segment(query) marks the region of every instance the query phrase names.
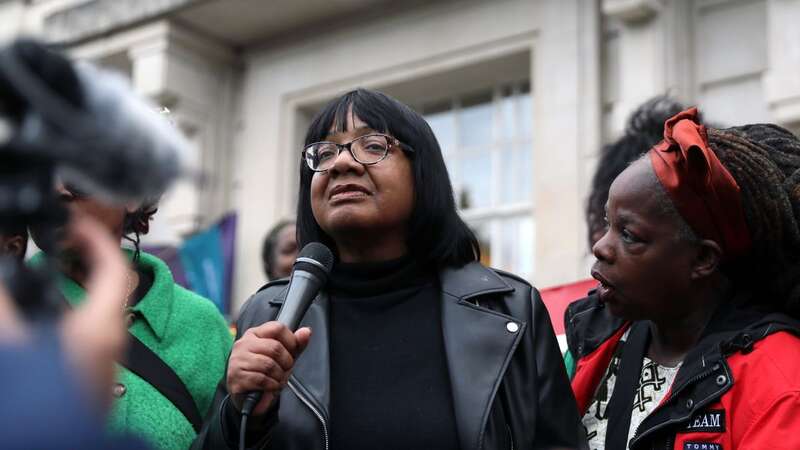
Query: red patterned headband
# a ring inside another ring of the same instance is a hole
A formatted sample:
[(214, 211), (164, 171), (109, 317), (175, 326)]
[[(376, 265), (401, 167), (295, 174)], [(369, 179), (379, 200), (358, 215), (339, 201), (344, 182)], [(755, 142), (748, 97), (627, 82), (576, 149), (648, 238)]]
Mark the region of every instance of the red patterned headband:
[(739, 186), (708, 145), (706, 129), (697, 119), (697, 108), (691, 108), (670, 118), (665, 124), (664, 139), (650, 150), (649, 155), (655, 174), (670, 196), (679, 213), (700, 238), (713, 240), (719, 244), (724, 252), (723, 259), (728, 260), (746, 254), (750, 249), (751, 241), (742, 206)]

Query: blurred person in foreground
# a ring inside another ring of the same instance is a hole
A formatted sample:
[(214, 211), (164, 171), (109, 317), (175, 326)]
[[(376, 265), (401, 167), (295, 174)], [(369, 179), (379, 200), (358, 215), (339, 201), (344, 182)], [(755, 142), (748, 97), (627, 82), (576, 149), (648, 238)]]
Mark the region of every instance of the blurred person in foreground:
[(601, 286), (588, 298), (571, 304), (566, 316), (568, 348), (574, 361), (572, 385), (592, 449), (800, 449), (800, 379), (796, 375), (800, 370), (800, 177), (800, 141), (791, 133), (773, 124), (757, 124), (721, 129), (705, 128), (693, 107), (666, 121), (663, 140), (619, 175), (611, 186), (605, 210), (608, 228), (592, 249), (597, 260), (591, 273)]
[[(380, 92), (358, 89), (333, 100), (312, 120), (302, 153), (297, 220), (299, 243), (322, 242), (332, 249), (337, 259), (328, 283), (307, 312), (302, 327), (294, 333), (275, 320), (286, 290), (287, 279), (270, 283), (247, 302), (239, 318), (237, 339), (229, 360), (226, 381), (217, 398), (220, 402), (195, 447), (213, 449), (241, 447), (279, 449), (475, 449), (575, 447), (580, 422), (549, 319), (537, 291), (521, 278), (480, 265), (477, 239), (458, 215), (442, 152), (427, 122), (413, 110)], [(244, 394), (255, 389), (264, 393), (250, 417), (244, 443), (239, 441), (240, 411)]]
[[(120, 309), (125, 313), (130, 351), (121, 358), (112, 392), (115, 398), (109, 418), (110, 430), (134, 433), (158, 449), (185, 449), (191, 444), (211, 403), (216, 385), (224, 373), (225, 362), (231, 345), (231, 337), (223, 317), (212, 303), (176, 284), (167, 265), (159, 259), (139, 250), (139, 238), (149, 230), (149, 221), (157, 209), (155, 202), (147, 201), (126, 206), (109, 205), (71, 186), (59, 185), (56, 194), (72, 216), (90, 216), (119, 242), (124, 238), (132, 242), (133, 248), (120, 251), (131, 262), (122, 291), (124, 302)], [(65, 236), (59, 243), (60, 251), (57, 257), (61, 278), (60, 289), (69, 307), (77, 307), (85, 300), (87, 281), (86, 263), (76, 250), (76, 241)], [(40, 253), (29, 262), (34, 265), (45, 256)], [(40, 233), (35, 228), (31, 233), (35, 243)]]
[(111, 401), (111, 389), (114, 377), (114, 360), (124, 353), (126, 341), (122, 308), (127, 264), (117, 250), (117, 245), (100, 224), (90, 218), (80, 217), (74, 220), (69, 232), (77, 250), (85, 257), (87, 271), (87, 299), (81, 307), (69, 312), (52, 328), (24, 323), (14, 301), (24, 302), (28, 299), (11, 299), (0, 282), (0, 371), (3, 381), (0, 389), (0, 442), (5, 450), (18, 450), (71, 448), (88, 450), (97, 449), (142, 449), (143, 445), (130, 439), (114, 438), (105, 435), (102, 418)]
[(294, 221), (285, 220), (279, 222), (272, 227), (265, 238), (262, 248), (262, 262), (265, 274), (269, 281), (287, 277), (291, 274), (293, 264), (298, 254), (298, 248), (296, 238), (296, 227)]
[(28, 241), (28, 235), (27, 226), (23, 223), (15, 223), (13, 224), (0, 224), (0, 256), (9, 256), (19, 261), (23, 260), (27, 251)]

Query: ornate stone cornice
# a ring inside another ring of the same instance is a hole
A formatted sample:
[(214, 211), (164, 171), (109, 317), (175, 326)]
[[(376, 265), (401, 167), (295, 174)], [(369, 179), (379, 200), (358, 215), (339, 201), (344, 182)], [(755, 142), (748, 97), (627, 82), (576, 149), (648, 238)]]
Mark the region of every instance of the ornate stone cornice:
[(193, 4), (199, 3), (208, 0), (89, 0), (52, 13), (43, 19), (43, 35), (50, 42), (67, 45), (77, 43), (104, 34), (145, 21), (155, 19)]
[(617, 18), (626, 22), (640, 22), (648, 20), (655, 16), (661, 8), (661, 2), (658, 0), (602, 0), (602, 13), (609, 17)]

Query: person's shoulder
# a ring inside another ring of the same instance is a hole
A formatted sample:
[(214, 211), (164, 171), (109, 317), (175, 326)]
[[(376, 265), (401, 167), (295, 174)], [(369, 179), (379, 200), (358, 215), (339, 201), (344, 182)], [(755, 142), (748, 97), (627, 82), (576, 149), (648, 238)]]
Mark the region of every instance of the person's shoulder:
[(222, 317), (221, 313), (215, 304), (211, 300), (180, 285), (175, 283), (173, 287), (173, 298), (175, 303), (175, 307), (184, 310), (186, 314), (190, 314), (197, 317)]
[(447, 293), (459, 298), (475, 296), (492, 295), (500, 294), (500, 297), (511, 299), (519, 297), (523, 297), (529, 302), (531, 298), (532, 285), (527, 281), (517, 275), (498, 269), (486, 266), (476, 260), (459, 267), (446, 267), (440, 271), (440, 276), (443, 290)]
[(289, 284), (290, 279), (287, 277), (282, 279), (271, 280), (262, 286), (252, 295), (248, 298), (242, 308), (242, 313), (253, 307), (262, 307), (271, 302), (282, 301)]
[(278, 310), (287, 290), (289, 282), (289, 277), (270, 281), (261, 287), (245, 301), (240, 310), (237, 322), (237, 328), (241, 331), (273, 319)]
[(525, 280), (512, 274), (488, 267), (477, 261), (473, 261), (461, 266), (453, 266), (441, 268), (439, 274), (442, 292), (446, 295), (459, 300), (469, 299), (469, 303), (478, 303), (520, 318), (530, 317), (530, 313), (533, 306), (532, 299), (539, 296), (532, 296), (532, 286)]
[(523, 278), (513, 273), (492, 267), (486, 269), (488, 269), (492, 271), (496, 274), (506, 283), (511, 287), (517, 289), (521, 289), (529, 291), (534, 288), (530, 282)]
[(214, 303), (209, 299), (182, 286), (176, 282), (168, 265), (158, 257), (143, 251), (140, 255), (139, 265), (151, 271), (154, 279), (152, 288), (161, 295), (172, 295), (172, 308), (179, 311), (179, 317), (193, 321), (202, 320), (224, 321), (222, 314)]
[(630, 323), (623, 319), (612, 315), (599, 298), (595, 292), (591, 292), (587, 297), (571, 302), (567, 307), (564, 314), (564, 321), (565, 333), (569, 349), (579, 358), (588, 355), (601, 346), (618, 333), (625, 326)]
[(216, 333), (226, 338), (230, 337), (230, 329), (225, 318), (218, 308), (212, 301), (177, 284), (173, 286), (173, 312), (171, 321), (176, 320), (183, 325), (188, 324), (192, 326), (188, 327), (202, 332), (205, 337), (210, 333)]
[(780, 331), (771, 334), (756, 342), (750, 351), (735, 353), (729, 356), (727, 362), (730, 367), (733, 387), (729, 395), (734, 397), (732, 401), (747, 405), (747, 410), (757, 414), (769, 411), (774, 404), (789, 396), (800, 400), (800, 379), (797, 375), (800, 371), (800, 339), (794, 332)]
[(447, 267), (440, 269), (440, 276), (446, 284), (452, 285), (453, 288), (463, 288), (468, 291), (475, 290), (480, 290), (488, 287), (493, 290), (497, 289), (518, 288), (524, 288), (529, 290), (533, 287), (528, 281), (514, 274), (495, 268), (487, 266), (477, 261), (473, 261), (461, 266)]
[(253, 296), (254, 297), (259, 294), (264, 296), (269, 295), (276, 295), (281, 292), (285, 290), (289, 283), (290, 279), (289, 277), (281, 278), (269, 281), (260, 287)]
[(781, 389), (800, 390), (800, 377), (796, 377), (800, 370), (800, 337), (792, 331), (780, 331), (768, 335), (753, 344), (752, 351), (735, 353), (729, 357), (728, 362), (734, 372), (734, 376), (767, 380), (775, 387), (781, 386)]
[(451, 269), (449, 280), (443, 284), (443, 289), (449, 294), (459, 298), (474, 298), (484, 306), (500, 311), (522, 320), (530, 319), (538, 294), (530, 283), (517, 275), (498, 269), (486, 266), (478, 262), (473, 262), (459, 268)]

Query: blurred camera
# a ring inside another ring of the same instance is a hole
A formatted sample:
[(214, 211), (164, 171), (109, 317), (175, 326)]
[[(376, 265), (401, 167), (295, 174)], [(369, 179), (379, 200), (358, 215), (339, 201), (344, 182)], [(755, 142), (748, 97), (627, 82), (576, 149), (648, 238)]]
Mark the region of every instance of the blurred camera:
[[(0, 50), (0, 227), (22, 224), (42, 230), (39, 244), (47, 254), (54, 254), (57, 238), (54, 231), (67, 223), (67, 212), (54, 195), (55, 180), (77, 187), (109, 202), (125, 202), (159, 196), (184, 170), (190, 148), (179, 132), (148, 104), (135, 95), (122, 76), (82, 63), (74, 63), (36, 40), (21, 39)], [(5, 257), (0, 263), (0, 279), (28, 317), (48, 316), (59, 312), (62, 303), (50, 279), (54, 272), (51, 261), (35, 272)]]

